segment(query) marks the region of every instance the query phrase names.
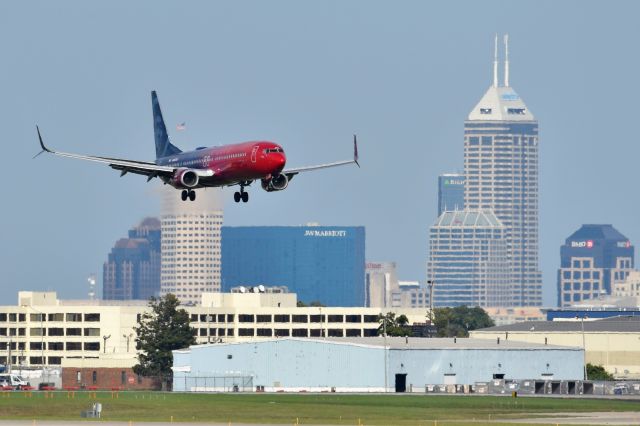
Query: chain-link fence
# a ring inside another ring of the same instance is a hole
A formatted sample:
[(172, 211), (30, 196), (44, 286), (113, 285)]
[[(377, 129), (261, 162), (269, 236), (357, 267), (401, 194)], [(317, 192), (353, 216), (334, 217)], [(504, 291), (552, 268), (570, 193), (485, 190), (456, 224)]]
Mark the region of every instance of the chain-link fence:
[(173, 383), (173, 390), (184, 392), (251, 392), (256, 391), (253, 386), (253, 377), (242, 375), (223, 375), (221, 376), (203, 376), (175, 377)]

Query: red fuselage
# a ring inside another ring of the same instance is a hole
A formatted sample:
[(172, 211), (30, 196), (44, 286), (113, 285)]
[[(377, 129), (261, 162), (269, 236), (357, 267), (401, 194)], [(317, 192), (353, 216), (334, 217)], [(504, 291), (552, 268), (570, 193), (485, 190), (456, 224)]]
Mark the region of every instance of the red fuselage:
[(158, 165), (175, 167), (177, 169), (187, 169), (210, 170), (214, 174), (209, 177), (200, 177), (197, 187), (209, 187), (230, 185), (243, 182), (268, 178), (279, 175), (286, 163), (286, 157), (282, 148), (276, 143), (265, 141), (257, 141), (207, 148), (202, 148), (161, 158), (156, 161)]

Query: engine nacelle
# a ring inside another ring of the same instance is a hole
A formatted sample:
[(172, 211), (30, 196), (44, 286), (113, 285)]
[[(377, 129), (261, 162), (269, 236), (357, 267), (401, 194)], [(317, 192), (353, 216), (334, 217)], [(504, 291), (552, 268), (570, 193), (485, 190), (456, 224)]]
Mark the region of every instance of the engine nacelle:
[(173, 174), (171, 181), (171, 185), (177, 188), (192, 188), (198, 185), (199, 181), (199, 177), (195, 170), (189, 169), (179, 169)]
[(268, 192), (276, 191), (280, 191), (286, 189), (289, 182), (289, 178), (284, 174), (281, 174), (274, 176), (269, 179), (261, 179), (261, 185), (264, 190)]

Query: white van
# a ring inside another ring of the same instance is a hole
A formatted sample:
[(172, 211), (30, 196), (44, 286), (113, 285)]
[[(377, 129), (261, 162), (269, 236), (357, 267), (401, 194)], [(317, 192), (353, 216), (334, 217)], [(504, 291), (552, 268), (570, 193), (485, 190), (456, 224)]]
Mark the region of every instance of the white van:
[(26, 381), (23, 377), (13, 374), (0, 374), (0, 386), (11, 386), (17, 389), (22, 389), (23, 387), (30, 386), (30, 383)]

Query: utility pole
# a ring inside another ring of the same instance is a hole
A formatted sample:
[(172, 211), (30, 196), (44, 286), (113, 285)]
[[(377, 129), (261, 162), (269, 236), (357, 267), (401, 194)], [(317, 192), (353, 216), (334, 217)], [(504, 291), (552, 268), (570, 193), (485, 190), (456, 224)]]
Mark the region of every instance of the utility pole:
[(583, 360), (584, 376), (584, 380), (588, 380), (587, 366), (586, 357), (586, 346), (585, 341), (584, 320), (584, 312), (581, 318), (582, 339), (583, 351)]
[(435, 282), (434, 280), (427, 280), (427, 284), (429, 285), (429, 315), (430, 325), (434, 324), (433, 323), (433, 289)]
[(387, 393), (388, 391), (388, 368), (387, 364), (388, 364), (387, 356), (388, 352), (387, 343), (387, 337), (386, 324), (387, 320), (386, 316), (383, 316), (383, 325), (384, 347), (384, 381), (385, 387), (384, 392)]
[(12, 339), (10, 335), (9, 337), (8, 356), (8, 360), (7, 365), (8, 373), (11, 373), (12, 361)]

